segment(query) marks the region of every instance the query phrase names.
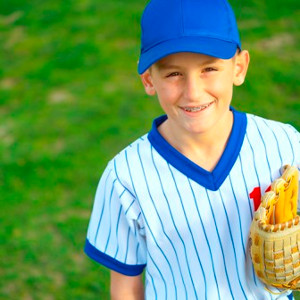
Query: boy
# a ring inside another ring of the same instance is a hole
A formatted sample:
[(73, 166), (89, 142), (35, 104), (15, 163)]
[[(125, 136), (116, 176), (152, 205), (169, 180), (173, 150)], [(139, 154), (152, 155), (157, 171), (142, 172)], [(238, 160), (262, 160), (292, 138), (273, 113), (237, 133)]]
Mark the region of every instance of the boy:
[[(275, 178), (279, 176), (281, 167), (286, 164), (297, 165), (300, 157), (299, 134), (291, 126), (235, 111), (230, 107), (233, 85), (239, 86), (244, 82), (249, 62), (249, 53), (241, 48), (238, 31), (234, 15), (228, 3), (224, 0), (152, 0), (145, 9), (142, 20), (142, 45), (138, 69), (147, 95), (156, 95), (166, 115), (155, 119), (151, 131), (127, 147), (110, 161), (99, 183), (89, 226), (85, 250), (91, 258), (111, 269), (111, 291), (112, 299), (229, 299), (294, 299), (290, 291), (280, 291), (269, 287), (276, 295), (269, 293), (254, 273), (247, 246), (250, 225), (261, 195)], [(146, 283), (144, 289), (141, 274), (145, 268)]]

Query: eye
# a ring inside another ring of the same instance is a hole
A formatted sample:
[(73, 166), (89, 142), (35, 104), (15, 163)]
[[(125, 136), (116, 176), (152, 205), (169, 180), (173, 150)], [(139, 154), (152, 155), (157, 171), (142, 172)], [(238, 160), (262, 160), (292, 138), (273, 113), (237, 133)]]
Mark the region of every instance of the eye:
[(212, 67), (208, 67), (204, 69), (204, 72), (208, 72), (217, 71), (217, 69)]
[(169, 74), (165, 77), (173, 77), (178, 76), (181, 74), (178, 72), (173, 72)]

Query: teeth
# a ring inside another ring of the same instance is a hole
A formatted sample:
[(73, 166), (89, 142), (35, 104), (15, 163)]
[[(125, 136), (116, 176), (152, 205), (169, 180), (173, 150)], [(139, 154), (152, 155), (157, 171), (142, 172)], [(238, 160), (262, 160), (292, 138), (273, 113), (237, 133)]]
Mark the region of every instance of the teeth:
[(197, 107), (183, 107), (184, 110), (190, 112), (195, 112), (200, 111), (208, 107), (209, 106), (211, 105), (209, 104), (205, 105), (204, 105)]

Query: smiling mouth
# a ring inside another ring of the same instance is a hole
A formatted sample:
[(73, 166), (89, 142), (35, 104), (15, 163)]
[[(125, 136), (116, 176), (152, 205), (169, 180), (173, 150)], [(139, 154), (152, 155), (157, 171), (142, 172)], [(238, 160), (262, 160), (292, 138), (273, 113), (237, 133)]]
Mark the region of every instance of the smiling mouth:
[(186, 107), (181, 107), (184, 111), (191, 112), (198, 112), (203, 110), (207, 108), (212, 105), (215, 101), (213, 101), (209, 103), (204, 105), (199, 106), (195, 106), (191, 107), (192, 106)]

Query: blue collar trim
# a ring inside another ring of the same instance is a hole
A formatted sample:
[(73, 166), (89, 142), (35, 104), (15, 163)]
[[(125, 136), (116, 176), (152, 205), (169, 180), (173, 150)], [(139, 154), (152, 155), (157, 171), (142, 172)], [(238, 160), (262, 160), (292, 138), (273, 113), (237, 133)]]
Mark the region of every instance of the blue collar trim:
[(161, 124), (167, 119), (166, 115), (161, 116), (154, 120), (153, 123), (152, 128), (148, 135), (149, 141), (156, 150), (165, 160), (182, 173), (207, 189), (214, 191), (218, 190), (230, 172), (238, 157), (244, 140), (247, 124), (247, 118), (245, 113), (239, 112), (231, 108), (234, 118), (232, 130), (226, 147), (218, 163), (212, 172), (210, 172), (202, 168), (190, 160), (178, 151), (165, 140), (159, 132), (157, 128)]

